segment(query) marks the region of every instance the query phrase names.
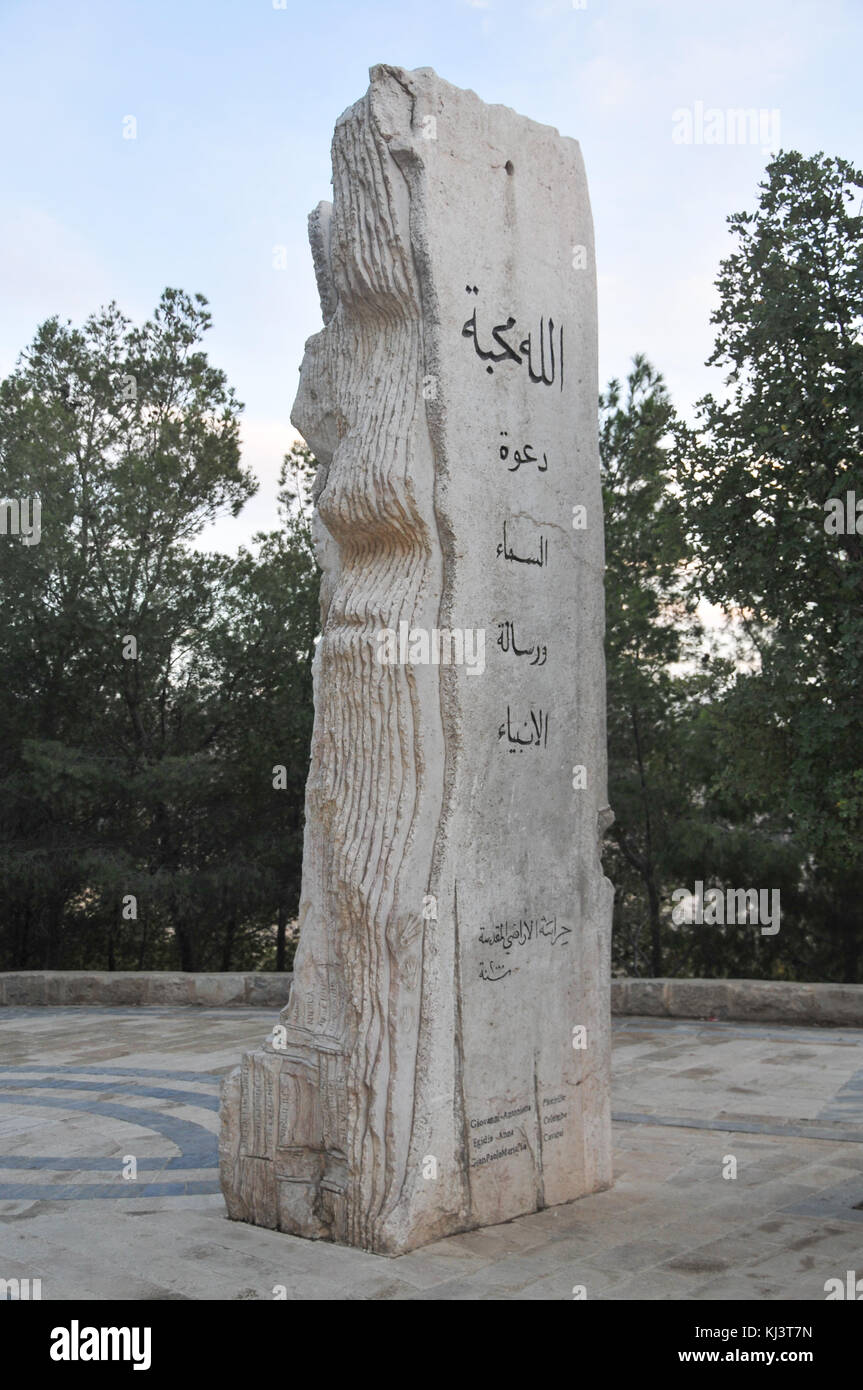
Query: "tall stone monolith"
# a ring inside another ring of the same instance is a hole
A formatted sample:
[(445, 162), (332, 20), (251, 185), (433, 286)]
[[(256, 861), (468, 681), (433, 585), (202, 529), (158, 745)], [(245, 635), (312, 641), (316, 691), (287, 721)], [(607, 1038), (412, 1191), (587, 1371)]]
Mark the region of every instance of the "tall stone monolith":
[(337, 122), (333, 144), (333, 200), (311, 214), (310, 235), (325, 327), (308, 341), (293, 418), (320, 463), (315, 489), (318, 554), (322, 568), (322, 635), (315, 661), (315, 723), (307, 796), (299, 943), (292, 996), (272, 1034), (227, 1080), (223, 1095), (222, 1184), (231, 1218), (392, 1255), (458, 1230), (500, 1222), (601, 1189), (611, 1182), (609, 1095), (609, 949), (612, 891), (600, 868), (600, 840), (607, 821), (603, 636), (603, 537), (598, 449), (595, 272), (591, 214), (580, 148), (574, 140), (447, 84), (430, 71), (372, 68), (370, 91)]

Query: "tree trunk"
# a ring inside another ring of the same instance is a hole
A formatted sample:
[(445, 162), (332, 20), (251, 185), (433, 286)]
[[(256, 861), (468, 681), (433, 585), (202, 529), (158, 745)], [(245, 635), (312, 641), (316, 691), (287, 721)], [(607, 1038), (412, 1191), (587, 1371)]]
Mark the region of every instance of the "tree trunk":
[(276, 971), (281, 972), (285, 971), (286, 940), (286, 924), (287, 916), (284, 904), (280, 901), (277, 914), (277, 938), (276, 961)]
[(660, 927), (659, 897), (653, 874), (653, 867), (651, 863), (647, 883), (649, 905), (650, 937), (651, 945), (651, 972), (654, 979), (662, 976), (662, 953)]
[(233, 952), (236, 927), (236, 916), (232, 914), (229, 919), (223, 945), (222, 961), (221, 968), (223, 972), (227, 972), (231, 970)]
[(643, 876), (648, 895), (651, 950), (651, 969), (654, 979), (662, 976), (662, 961), (659, 904), (659, 896), (655, 879), (655, 869), (652, 851), (652, 828), (649, 801), (637, 710), (634, 706), (630, 710), (644, 812), (645, 838), (644, 869)]

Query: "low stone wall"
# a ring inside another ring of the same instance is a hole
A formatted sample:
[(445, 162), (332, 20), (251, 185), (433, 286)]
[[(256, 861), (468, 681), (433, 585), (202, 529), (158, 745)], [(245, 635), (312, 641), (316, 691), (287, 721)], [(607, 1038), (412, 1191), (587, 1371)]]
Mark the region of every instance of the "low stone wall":
[(22, 972), (0, 972), (0, 1005), (186, 1005), (206, 1007), (255, 1006), (280, 1009), (289, 999), (292, 973), (248, 972), (242, 973), (36, 971)]
[[(616, 978), (611, 983), (612, 1014), (621, 1015), (768, 1022), (863, 1028), (863, 985), (734, 980)], [(293, 974), (256, 972), (236, 973), (32, 971), (0, 973), (0, 1005), (185, 1005), (205, 1007), (254, 1006), (280, 1010), (289, 998)]]
[(853, 985), (742, 980), (620, 978), (611, 980), (612, 1014), (780, 1023), (804, 1025), (863, 1028), (863, 985)]

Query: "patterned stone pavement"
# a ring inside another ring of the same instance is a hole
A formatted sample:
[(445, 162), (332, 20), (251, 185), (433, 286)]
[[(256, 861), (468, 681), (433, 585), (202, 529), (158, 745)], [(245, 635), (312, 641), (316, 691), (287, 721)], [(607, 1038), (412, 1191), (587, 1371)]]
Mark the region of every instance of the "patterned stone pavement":
[(440, 1299), (444, 1300), (571, 1299), (582, 1286), (588, 1299), (823, 1299), (825, 1280), (863, 1269), (863, 1031), (626, 1018), (615, 1025), (615, 1187), (608, 1192), (483, 1231), (465, 1233), (393, 1261), (227, 1222), (216, 1172), (219, 1078), (270, 1029), (276, 1015), (263, 1009), (0, 1007), (0, 1279), (40, 1278), (45, 1299)]

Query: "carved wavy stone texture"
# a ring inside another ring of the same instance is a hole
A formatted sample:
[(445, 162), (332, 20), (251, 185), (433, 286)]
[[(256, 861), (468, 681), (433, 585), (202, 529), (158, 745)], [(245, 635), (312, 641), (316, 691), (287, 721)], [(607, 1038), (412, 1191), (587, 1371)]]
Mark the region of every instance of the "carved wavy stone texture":
[[(366, 96), (339, 118), (333, 141), (333, 200), (310, 215), (310, 238), (325, 328), (308, 341), (292, 418), (317, 457), (315, 533), (321, 572), (322, 635), (315, 660), (315, 724), (307, 792), (300, 936), (293, 989), (277, 1035), (248, 1056), (224, 1084), (220, 1178), (231, 1218), (392, 1255), (458, 1230), (499, 1221), (607, 1186), (610, 1172), (608, 1011), (611, 890), (600, 869), (598, 836), (605, 819), (602, 517), (596, 437), (595, 278), (590, 210), (579, 147), (553, 131), (449, 86), (430, 71), (379, 66)], [(406, 657), (405, 636), (442, 630), (484, 636), (484, 662), (422, 663)], [(382, 632), (403, 634), (399, 660), (380, 660)], [(588, 524), (576, 530), (573, 507), (584, 507)]]

